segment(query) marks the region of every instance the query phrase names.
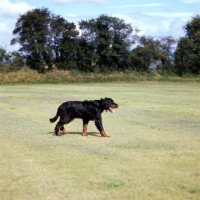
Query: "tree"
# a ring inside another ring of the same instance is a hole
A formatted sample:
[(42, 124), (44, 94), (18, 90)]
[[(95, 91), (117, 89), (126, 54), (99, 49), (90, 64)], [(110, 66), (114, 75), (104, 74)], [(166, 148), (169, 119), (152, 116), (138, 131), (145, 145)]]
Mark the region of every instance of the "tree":
[(40, 9), (36, 8), (36, 9), (29, 11), (25, 14), (20, 16), (15, 25), (15, 29), (13, 30), (13, 34), (17, 36), (16, 37), (12, 39), (11, 43), (12, 45), (18, 43), (22, 46), (21, 47), (19, 51), (22, 52), (27, 60), (27, 64), (32, 68), (37, 70), (40, 72), (44, 72), (45, 67), (45, 63), (43, 62), (49, 63), (50, 51), (47, 40), (48, 41), (50, 38), (49, 33), (48, 26), (50, 23), (50, 13), (47, 8)]
[(4, 48), (0, 46), (0, 73), (1, 71), (3, 75), (2, 78), (1, 82), (3, 83), (3, 81), (5, 73), (9, 71), (9, 65), (7, 65), (9, 62), (11, 56), (8, 54)]
[(156, 38), (149, 36), (139, 36), (135, 35), (134, 38), (135, 44), (137, 44), (137, 46), (130, 52), (128, 60), (129, 66), (132, 69), (139, 71), (149, 71), (149, 68), (151, 64), (157, 61), (160, 61), (160, 67), (164, 70), (168, 70), (172, 67), (172, 63), (170, 55), (172, 51), (173, 47), (173, 45), (176, 41), (170, 36), (166, 37), (162, 37)]
[(110, 17), (106, 15), (100, 15), (97, 19), (86, 20), (86, 21), (82, 20), (79, 24), (81, 31), (81, 37), (82, 41), (84, 40), (88, 43), (90, 43), (90, 47), (92, 47), (94, 52), (93, 57), (95, 60), (96, 65), (98, 65), (101, 71), (108, 70), (117, 69), (117, 67), (121, 66), (128, 56), (129, 49), (131, 45), (131, 41), (129, 37), (133, 30), (130, 24), (125, 24), (124, 20), (114, 17)]
[(184, 74), (188, 73), (192, 73), (193, 61), (193, 53), (191, 55), (191, 52), (193, 52), (193, 42), (188, 38), (187, 37), (183, 37), (179, 40), (177, 48), (175, 52), (175, 69), (177, 73), (181, 76)]
[(88, 39), (81, 37), (78, 41), (77, 58), (77, 65), (79, 70), (87, 72), (93, 72), (95, 69), (96, 64), (97, 66), (97, 61), (98, 57), (96, 53), (95, 52), (95, 47), (93, 42), (90, 42), (86, 40)]
[(15, 71), (20, 70), (23, 66), (24, 62), (22, 57), (16, 52), (9, 52), (8, 54), (4, 48), (0, 46), (0, 73), (2, 74), (1, 78), (2, 77), (0, 81), (1, 81), (2, 85), (3, 84), (6, 73), (13, 71)]
[(10, 57), (6, 52), (6, 50), (2, 47), (0, 45), (0, 72), (2, 73), (2, 77), (0, 81), (1, 81), (2, 85), (3, 84), (5, 75), (8, 70), (8, 68), (5, 62), (9, 61)]
[(174, 59), (172, 55), (173, 55), (174, 50), (175, 46), (174, 45), (178, 42), (171, 36), (167, 36), (165, 37), (161, 37), (160, 40), (160, 45), (159, 49), (160, 51), (158, 57), (161, 60), (162, 64), (162, 70), (167, 70), (165, 71), (171, 72), (173, 71), (174, 73)]
[(12, 39), (11, 44), (20, 43), (21, 47), (19, 51), (23, 54), (27, 61), (27, 65), (29, 65), (32, 69), (36, 69), (40, 72), (45, 72), (45, 66), (50, 67), (57, 62), (59, 66), (64, 66), (60, 64), (72, 54), (69, 53), (69, 49), (73, 50), (75, 38), (78, 34), (78, 31), (75, 30), (76, 26), (72, 23), (69, 23), (63, 18), (59, 16), (56, 16), (50, 12), (47, 8), (40, 9), (36, 8), (20, 16), (15, 26), (13, 33), (16, 37)]
[(78, 34), (79, 36), (79, 31), (76, 30), (76, 27), (74, 23), (71, 23), (59, 16), (55, 16), (51, 19), (51, 23), (50, 30), (52, 40), (51, 41), (51, 49), (54, 54), (54, 62), (60, 70), (61, 69), (65, 69), (69, 68), (69, 63), (71, 62), (75, 62), (76, 60), (76, 54), (78, 46), (77, 39)]
[(197, 16), (192, 18), (192, 20), (187, 23), (184, 27), (184, 28), (186, 32), (186, 36), (181, 38), (178, 44), (177, 48), (175, 52), (175, 66), (176, 72), (182, 76), (183, 74), (187, 73), (191, 73), (196, 75), (200, 74), (200, 17), (198, 14)]
[(10, 71), (17, 71), (23, 68), (25, 63), (24, 64), (24, 60), (22, 56), (16, 51), (12, 52), (10, 54)]
[(0, 46), (0, 64), (4, 64), (2, 63), (9, 61), (10, 57), (10, 55), (6, 52), (6, 48), (5, 50), (4, 48)]

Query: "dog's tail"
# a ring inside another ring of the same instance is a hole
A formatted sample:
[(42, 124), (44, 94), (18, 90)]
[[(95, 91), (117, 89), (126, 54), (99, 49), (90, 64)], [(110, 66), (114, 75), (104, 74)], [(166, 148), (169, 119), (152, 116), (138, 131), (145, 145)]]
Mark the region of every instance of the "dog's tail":
[(58, 112), (57, 112), (55, 117), (49, 119), (50, 122), (53, 123), (57, 120), (59, 116)]

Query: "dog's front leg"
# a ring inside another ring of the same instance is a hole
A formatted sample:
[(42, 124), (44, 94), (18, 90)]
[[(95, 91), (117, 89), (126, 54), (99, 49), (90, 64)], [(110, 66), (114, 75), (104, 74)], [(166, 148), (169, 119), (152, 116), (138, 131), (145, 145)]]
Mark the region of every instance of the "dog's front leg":
[(101, 136), (106, 137), (111, 137), (109, 136), (108, 136), (104, 130), (102, 123), (102, 119), (100, 118), (95, 120), (95, 124), (97, 128), (100, 132)]

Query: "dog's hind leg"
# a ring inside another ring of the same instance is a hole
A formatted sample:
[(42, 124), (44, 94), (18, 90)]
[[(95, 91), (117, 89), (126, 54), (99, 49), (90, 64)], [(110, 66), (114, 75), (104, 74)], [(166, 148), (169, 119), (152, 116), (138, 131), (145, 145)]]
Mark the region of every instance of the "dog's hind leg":
[(62, 133), (61, 135), (60, 130), (63, 131), (64, 129), (64, 125), (66, 120), (60, 119), (55, 128), (55, 134), (58, 136), (62, 136)]
[(83, 120), (83, 131), (82, 136), (88, 136), (87, 131), (87, 129), (89, 121), (87, 120)]
[(64, 125), (62, 125), (60, 129), (64, 134), (67, 134), (67, 132), (64, 127)]
[(55, 128), (55, 132), (56, 136), (62, 136), (62, 133), (61, 135), (60, 131), (63, 126), (64, 129), (63, 125), (65, 125), (60, 121), (59, 121), (56, 126)]
[(62, 133), (61, 135), (60, 130), (63, 131), (64, 134), (67, 134), (67, 132), (64, 127), (64, 124), (66, 124), (70, 123), (73, 119), (71, 119), (67, 117), (66, 119), (60, 119), (55, 128), (55, 134), (58, 136), (62, 136)]
[[(62, 125), (60, 129), (64, 134), (67, 134), (67, 132), (65, 128), (64, 129), (64, 125)], [(70, 123), (73, 119), (68, 118), (66, 122), (64, 123), (66, 124)]]

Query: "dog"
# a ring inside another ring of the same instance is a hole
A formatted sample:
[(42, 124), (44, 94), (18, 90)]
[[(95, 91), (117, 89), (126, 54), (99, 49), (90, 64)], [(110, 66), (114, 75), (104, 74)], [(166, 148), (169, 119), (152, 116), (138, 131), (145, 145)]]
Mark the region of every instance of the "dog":
[(106, 111), (110, 111), (112, 114), (114, 111), (114, 109), (118, 108), (118, 104), (117, 104), (110, 98), (101, 98), (100, 100), (72, 101), (65, 102), (58, 107), (56, 116), (52, 118), (49, 119), (51, 123), (55, 122), (58, 118), (59, 116), (60, 118), (55, 128), (55, 132), (56, 136), (61, 136), (63, 135), (59, 132), (61, 131), (65, 134), (67, 134), (67, 132), (64, 127), (64, 124), (66, 124), (70, 123), (73, 119), (78, 118), (83, 120), (83, 129), (82, 136), (88, 136), (87, 131), (87, 129), (89, 121), (95, 121), (95, 124), (101, 135), (101, 136), (105, 137), (109, 137), (104, 130), (102, 123), (102, 119), (101, 114), (104, 110)]

